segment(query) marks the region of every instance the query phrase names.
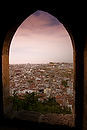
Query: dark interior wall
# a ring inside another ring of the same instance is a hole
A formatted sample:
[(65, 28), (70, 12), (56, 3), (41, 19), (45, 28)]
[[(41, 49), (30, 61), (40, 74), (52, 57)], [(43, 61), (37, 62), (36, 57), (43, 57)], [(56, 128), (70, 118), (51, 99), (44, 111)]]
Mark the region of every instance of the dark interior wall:
[[(85, 104), (87, 104), (87, 102), (84, 97), (84, 100), (83, 101), (84, 89), (84, 82), (86, 85), (86, 73), (84, 74), (86, 67), (84, 69), (84, 63), (86, 66), (86, 52), (85, 54), (84, 51), (84, 45), (86, 46), (86, 36), (87, 24), (86, 26), (87, 21), (86, 17), (86, 13), (82, 5), (81, 3), (80, 7), (78, 2), (78, 5), (71, 3), (70, 4), (64, 3), (59, 4), (58, 2), (54, 2), (47, 4), (45, 2), (37, 3), (30, 3), (23, 2), (18, 4), (13, 2), (11, 3), (5, 2), (7, 3), (2, 3), (1, 16), (1, 24), (0, 33), (1, 31), (0, 46), (1, 44), (0, 51), (1, 58), (0, 65), (0, 104), (1, 102), (0, 109), (0, 117), (2, 120), (4, 113), (3, 107), (9, 106), (8, 105), (8, 87), (9, 89), (8, 75), (9, 55), (9, 48), (11, 40), (15, 32), (20, 24), (30, 15), (34, 12), (38, 10), (46, 11), (47, 12), (56, 17), (65, 27), (69, 33), (70, 36), (72, 41), (73, 48), (74, 74), (74, 79), (75, 99), (75, 104), (76, 122), (76, 126), (82, 128), (82, 125), (85, 124), (84, 127), (85, 130), (86, 124), (84, 120), (84, 124), (83, 122), (83, 112), (84, 114), (84, 119), (86, 119), (87, 116), (85, 116), (86, 108), (84, 113), (84, 106), (83, 108), (84, 101), (85, 99)], [(86, 47), (85, 48), (85, 52), (87, 51)], [(85, 90), (85, 95), (87, 95), (86, 92)], [(85, 58), (85, 63), (84, 61)]]

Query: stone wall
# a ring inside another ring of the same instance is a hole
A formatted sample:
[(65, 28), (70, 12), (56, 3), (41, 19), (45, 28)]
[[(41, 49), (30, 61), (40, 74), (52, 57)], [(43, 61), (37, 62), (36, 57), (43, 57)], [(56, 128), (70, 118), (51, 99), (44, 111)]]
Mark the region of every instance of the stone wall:
[(58, 114), (54, 113), (54, 114), (51, 113), (43, 115), (41, 113), (32, 111), (19, 111), (21, 112), (14, 111), (12, 110), (7, 116), (6, 118), (10, 119), (9, 118), (12, 120), (16, 119), (17, 120), (22, 120), (27, 121), (31, 122), (29, 121), (33, 122), (42, 123), (52, 125), (59, 125), (64, 126), (75, 127), (75, 119), (73, 115), (74, 114), (68, 114), (62, 115), (64, 114)]
[(83, 106), (83, 122), (84, 122), (83, 126), (84, 130), (86, 130), (87, 126), (87, 36), (86, 39), (84, 49), (84, 89), (83, 102), (84, 100), (83, 104), (84, 108)]
[[(79, 126), (81, 130), (83, 126), (83, 129), (86, 130), (87, 128), (87, 85), (87, 49), (86, 44), (85, 45), (83, 54), (83, 47), (84, 43), (86, 43), (87, 43), (87, 37), (85, 42), (85, 35), (86, 37), (87, 35), (87, 20), (86, 15), (87, 11), (85, 10), (86, 8), (82, 6), (83, 1), (82, 3), (81, 1), (81, 6), (77, 6), (76, 3), (73, 4), (69, 3), (64, 4), (63, 8), (59, 7), (57, 3), (53, 2), (49, 4), (51, 5), (48, 7), (48, 5), (44, 2), (43, 4), (37, 3), (38, 4), (34, 8), (29, 8), (29, 4), (23, 2), (23, 5), (20, 6), (19, 5), (17, 10), (17, 6), (17, 3), (14, 3), (15, 4), (16, 4), (14, 7), (13, 4), (13, 2), (9, 4), (8, 0), (6, 4), (5, 2), (2, 7), (6, 10), (0, 12), (4, 14), (1, 15), (1, 29), (0, 27), (1, 35), (0, 42), (1, 48), (4, 47), (1, 52), (1, 62), (2, 66), (0, 66), (0, 72), (2, 81), (0, 83), (1, 84), (0, 93), (2, 96), (2, 89), (3, 91), (3, 101), (1, 97), (0, 102), (3, 102), (3, 106), (1, 104), (0, 111), (0, 115), (2, 114), (3, 108), (4, 105), (4, 109), (5, 111), (7, 106), (8, 107), (9, 102), (8, 97), (9, 93), (8, 90), (9, 86), (8, 73), (8, 66), (9, 50), (10, 42), (12, 38), (14, 33), (17, 28), (22, 22), (24, 20), (30, 15), (38, 9), (41, 9), (53, 15), (61, 21), (68, 31), (71, 37), (72, 36), (73, 37), (75, 49), (74, 54), (74, 78), (75, 96), (75, 110), (76, 118), (75, 122), (78, 128)], [(16, 25), (19, 21), (21, 23), (17, 25)], [(44, 8), (40, 6), (43, 5), (44, 7)], [(76, 9), (74, 6), (76, 5)], [(15, 11), (15, 7), (16, 7), (16, 10)], [(80, 3), (79, 1), (78, 5)], [(8, 32), (9, 30), (9, 34)]]
[(3, 92), (3, 102), (4, 110), (4, 114), (8, 113), (10, 111), (9, 104), (10, 106), (10, 101), (9, 97), (10, 99), (9, 94), (9, 63), (8, 59), (9, 61), (9, 56), (5, 54), (3, 54), (2, 57), (2, 65), (3, 63), (2, 68), (2, 78)]

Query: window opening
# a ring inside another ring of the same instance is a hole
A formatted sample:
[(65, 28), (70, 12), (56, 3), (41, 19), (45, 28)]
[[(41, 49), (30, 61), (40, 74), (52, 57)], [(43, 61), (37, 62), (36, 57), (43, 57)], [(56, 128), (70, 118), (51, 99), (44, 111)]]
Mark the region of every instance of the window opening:
[(46, 114), (50, 113), (63, 114), (67, 114), (71, 116), (73, 113), (73, 77), (73, 54), (70, 37), (64, 27), (56, 18), (49, 14), (45, 12), (41, 11), (38, 10), (30, 16), (20, 25), (15, 34), (12, 40), (10, 48), (9, 65), (9, 90), (11, 98), (13, 101), (13, 109), (19, 111), (27, 110), (30, 111), (34, 111), (39, 112), (46, 115)]

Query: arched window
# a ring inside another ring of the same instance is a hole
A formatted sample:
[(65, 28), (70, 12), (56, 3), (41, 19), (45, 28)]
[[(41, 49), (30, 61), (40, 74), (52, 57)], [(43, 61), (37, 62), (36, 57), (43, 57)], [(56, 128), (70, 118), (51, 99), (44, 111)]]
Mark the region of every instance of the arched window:
[[(39, 98), (38, 99), (39, 102), (43, 102), (45, 101), (49, 102), (55, 98), (56, 103), (58, 103), (54, 108), (58, 107), (58, 104), (61, 109), (64, 109), (68, 107), (68, 110), (70, 107), (71, 112), (67, 110), (66, 114), (68, 113), (72, 113), (73, 99), (73, 51), (70, 38), (66, 30), (62, 24), (54, 17), (48, 13), (41, 11), (38, 10), (27, 18), (19, 27), (16, 32), (13, 38), (11, 43), (9, 59), (10, 63), (9, 71), (10, 81), (10, 95), (13, 96), (14, 92), (14, 90), (18, 97), (18, 98), (22, 100), (26, 98), (24, 95), (26, 95), (26, 92), (30, 93), (34, 92), (38, 94)], [(50, 112), (59, 114), (59, 110), (54, 109), (54, 112), (53, 111), (53, 110), (48, 111), (47, 113), (51, 113)], [(26, 108), (30, 110), (30, 109), (38, 111), (38, 109), (40, 110), (41, 107), (40, 105), (40, 108), (39, 108)], [(47, 112), (45, 110), (41, 110), (42, 114)], [(53, 108), (49, 106), (44, 106), (46, 107), (44, 108), (49, 107), (49, 110)], [(25, 108), (20, 108), (18, 105), (18, 107), (19, 111), (20, 110)], [(64, 113), (64, 110), (61, 112)]]
[[(12, 40), (12, 36), (9, 41), (13, 40), (12, 41), (10, 48), (10, 54), (8, 57), (8, 51), (7, 54), (3, 56), (3, 61), (9, 57), (9, 61), (13, 64), (18, 63), (15, 65), (10, 65), (10, 74), (9, 72), (10, 80), (10, 94), (13, 94), (13, 92), (17, 87), (17, 92), (18, 94), (25, 93), (26, 91), (30, 92), (29, 90), (36, 92), (37, 91), (42, 97), (39, 98), (40, 101), (51, 96), (51, 98), (54, 97), (56, 98), (56, 103), (57, 101), (62, 108), (62, 110), (64, 106), (69, 106), (69, 99), (69, 95), (73, 95), (73, 89), (72, 85), (73, 79), (72, 71), (73, 67), (72, 62), (73, 64), (73, 59), (72, 55), (73, 52), (70, 38), (65, 28), (64, 27), (56, 18), (49, 14), (45, 12), (41, 11), (37, 11), (30, 16), (20, 25), (15, 34)], [(22, 96), (21, 96), (17, 97), (21, 99), (26, 98)], [(11, 60), (11, 56), (13, 56), (12, 58)], [(17, 64), (21, 63), (21, 65)], [(4, 79), (5, 75), (3, 75)], [(69, 77), (72, 76), (72, 78)], [(25, 65), (22, 64), (24, 63)]]

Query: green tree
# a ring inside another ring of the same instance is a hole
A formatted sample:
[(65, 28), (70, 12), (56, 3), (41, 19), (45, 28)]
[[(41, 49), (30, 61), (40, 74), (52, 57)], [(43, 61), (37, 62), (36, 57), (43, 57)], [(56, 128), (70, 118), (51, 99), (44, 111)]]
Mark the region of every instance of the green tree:
[(66, 88), (67, 86), (67, 81), (63, 80), (62, 79), (61, 84), (64, 85)]
[(54, 64), (54, 62), (50, 62), (49, 64)]
[(33, 83), (33, 81), (32, 80), (28, 80), (29, 83)]
[(60, 113), (65, 114), (71, 114), (71, 109), (67, 108), (67, 107), (63, 109), (61, 107), (56, 101), (55, 97), (49, 97), (47, 101), (45, 98), (43, 103), (39, 101), (38, 100), (39, 96), (35, 93), (31, 93), (31, 94), (27, 92), (24, 96), (21, 96), (25, 98), (19, 98), (15, 92), (14, 97), (11, 97), (11, 99), (13, 102), (13, 109), (18, 111), (25, 110), (30, 111), (34, 111), (42, 113), (42, 114), (53, 113), (62, 114)]
[(51, 97), (53, 98), (49, 97), (48, 100), (48, 104), (49, 106), (53, 106), (57, 105), (57, 103), (55, 97)]

